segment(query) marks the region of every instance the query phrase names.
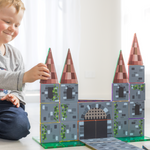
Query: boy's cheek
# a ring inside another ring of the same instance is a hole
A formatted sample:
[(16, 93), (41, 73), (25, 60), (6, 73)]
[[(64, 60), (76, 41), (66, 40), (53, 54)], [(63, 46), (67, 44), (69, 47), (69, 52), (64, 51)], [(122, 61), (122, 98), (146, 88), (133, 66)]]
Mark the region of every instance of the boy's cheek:
[(16, 30), (13, 35), (13, 39), (14, 38), (19, 34), (19, 30)]
[(0, 32), (6, 29), (7, 28), (5, 24), (1, 22), (0, 23)]

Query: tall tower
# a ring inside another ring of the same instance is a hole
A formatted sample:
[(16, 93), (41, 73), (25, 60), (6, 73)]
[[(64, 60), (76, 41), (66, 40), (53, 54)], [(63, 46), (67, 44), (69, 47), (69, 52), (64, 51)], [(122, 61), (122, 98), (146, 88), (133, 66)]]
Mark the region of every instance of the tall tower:
[(145, 92), (144, 73), (144, 68), (142, 57), (140, 51), (138, 42), (136, 34), (134, 34), (134, 36), (132, 44), (129, 58), (128, 63), (128, 69), (129, 87), (130, 94), (129, 99), (130, 99), (129, 112), (129, 135), (132, 136), (143, 136), (144, 134), (144, 108)]
[(68, 52), (64, 67), (60, 81), (60, 124), (60, 132), (61, 134), (60, 141), (75, 140), (77, 140), (77, 120), (78, 122), (77, 114), (78, 110), (77, 106), (78, 100), (78, 83), (76, 73), (74, 68), (73, 61), (71, 55), (70, 49), (69, 48)]
[(113, 81), (112, 86), (112, 97), (113, 115), (113, 133), (114, 137), (124, 137), (128, 136), (128, 115), (129, 93), (129, 87), (127, 75), (125, 67), (124, 59), (123, 58), (122, 51), (120, 51), (119, 57), (117, 63), (117, 64)]
[(49, 69), (50, 74), (50, 78), (47, 80), (41, 80), (40, 83), (41, 83), (40, 96), (40, 143), (59, 142), (60, 140), (60, 126), (59, 109), (60, 105), (59, 100), (59, 85), (55, 68), (54, 61), (52, 55), (51, 49), (49, 49), (45, 64), (46, 64), (48, 69)]

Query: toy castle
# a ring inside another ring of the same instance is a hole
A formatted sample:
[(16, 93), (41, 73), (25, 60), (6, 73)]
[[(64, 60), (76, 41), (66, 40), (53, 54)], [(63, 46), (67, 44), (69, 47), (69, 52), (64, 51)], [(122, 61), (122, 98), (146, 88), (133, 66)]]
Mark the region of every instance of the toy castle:
[(46, 63), (51, 75), (51, 77), (46, 81), (41, 80), (41, 84), (40, 113), (41, 111), (40, 120), (40, 143), (46, 143), (64, 141), (78, 140), (87, 139), (99, 138), (114, 137), (119, 137), (144, 136), (144, 108), (145, 93), (144, 72), (144, 68), (142, 58), (140, 52), (136, 34), (134, 36), (130, 54), (128, 64), (128, 75), (127, 75), (124, 62), (123, 56), (121, 50), (120, 52), (112, 85), (112, 100), (78, 100), (78, 83), (70, 51), (69, 49), (68, 52), (63, 71), (60, 82), (60, 85), (58, 81), (53, 58), (51, 50), (49, 50), (48, 55), (46, 59)]

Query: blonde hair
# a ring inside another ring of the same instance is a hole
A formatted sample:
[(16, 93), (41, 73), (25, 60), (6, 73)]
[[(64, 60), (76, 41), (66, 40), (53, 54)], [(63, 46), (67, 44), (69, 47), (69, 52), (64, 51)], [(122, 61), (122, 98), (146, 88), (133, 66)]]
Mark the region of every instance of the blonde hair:
[(20, 0), (0, 0), (0, 8), (8, 6), (8, 7), (13, 6), (16, 8), (17, 14), (21, 9), (24, 10), (25, 10), (24, 3)]

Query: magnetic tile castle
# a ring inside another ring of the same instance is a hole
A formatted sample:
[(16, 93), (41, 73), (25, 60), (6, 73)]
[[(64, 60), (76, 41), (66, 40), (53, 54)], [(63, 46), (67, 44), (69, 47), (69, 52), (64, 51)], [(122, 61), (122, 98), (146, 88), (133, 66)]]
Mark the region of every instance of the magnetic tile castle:
[(41, 80), (41, 84), (40, 111), (40, 143), (45, 143), (65, 141), (74, 141), (79, 140), (83, 141), (87, 139), (105, 138), (116, 137), (127, 137), (144, 136), (144, 109), (145, 93), (144, 72), (145, 66), (144, 68), (137, 38), (135, 33), (134, 36), (128, 63), (128, 76), (127, 74), (123, 57), (121, 50), (120, 52), (113, 80), (112, 87), (112, 100), (78, 100), (78, 84), (77, 77), (75, 71), (71, 54), (70, 50), (69, 48), (61, 78), (59, 84), (58, 80), (51, 49), (49, 51), (46, 59), (46, 63), (51, 75), (49, 79), (46, 81)]

